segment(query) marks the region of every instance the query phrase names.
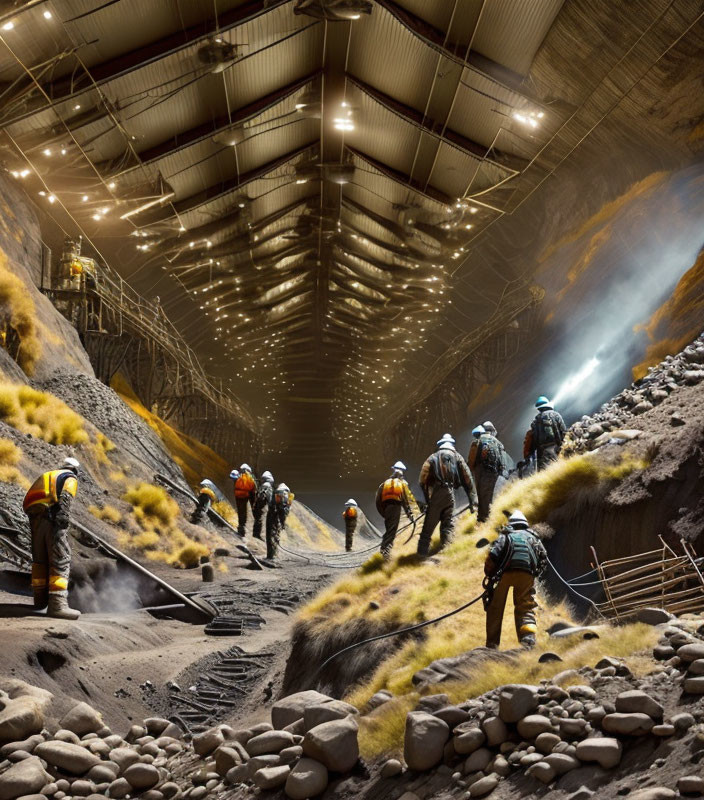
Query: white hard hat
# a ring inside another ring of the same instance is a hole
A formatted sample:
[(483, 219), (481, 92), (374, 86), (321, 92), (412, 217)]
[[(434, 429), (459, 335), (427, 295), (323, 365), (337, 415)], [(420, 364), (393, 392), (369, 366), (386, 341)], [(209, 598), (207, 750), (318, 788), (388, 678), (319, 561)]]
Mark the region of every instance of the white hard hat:
[(520, 510), (516, 509), (510, 515), (508, 519), (509, 524), (513, 527), (521, 527), (528, 528), (528, 521), (526, 517)]
[(204, 486), (208, 485), (211, 483), (209, 479), (202, 479), (199, 485)]
[(439, 449), (442, 450), (450, 450), (455, 451), (455, 447), (453, 443), (449, 441), (445, 441), (440, 443)]
[(351, 498), (347, 500), (345, 504), (347, 506), (356, 506), (358, 505), (356, 501), (353, 499)]
[(495, 433), (496, 429), (492, 422), (487, 420), (483, 424), (484, 429), (489, 432), (494, 431)]
[(454, 445), (455, 443), (455, 438), (449, 433), (445, 433), (437, 442), (437, 446), (441, 446), (443, 443), (448, 442)]
[(78, 460), (72, 457), (66, 457), (63, 462), (63, 468), (77, 471), (81, 465)]
[(407, 468), (405, 464), (401, 461), (397, 461), (392, 467), (392, 469), (397, 470), (405, 471)]
[(234, 480), (240, 477), (240, 471), (237, 469), (233, 469), (230, 473), (229, 477)]
[(472, 431), (473, 436), (477, 437), (486, 432), (484, 426), (482, 425), (477, 425)]
[(251, 468), (247, 463), (243, 463), (240, 467), (240, 471), (247, 471), (251, 472)]
[(264, 471), (261, 476), (261, 480), (273, 483), (274, 482), (274, 478), (271, 472), (269, 471)]
[(285, 483), (281, 483), (277, 488), (276, 492), (285, 491), (290, 491), (288, 486)]

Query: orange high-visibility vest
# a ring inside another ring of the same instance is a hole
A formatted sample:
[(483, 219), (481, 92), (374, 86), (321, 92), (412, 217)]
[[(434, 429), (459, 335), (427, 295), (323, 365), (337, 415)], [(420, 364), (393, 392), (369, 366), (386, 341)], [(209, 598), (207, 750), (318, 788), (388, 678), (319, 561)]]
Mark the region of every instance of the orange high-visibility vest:
[(58, 503), (59, 499), (58, 487), (61, 482), (61, 492), (66, 491), (75, 497), (77, 492), (78, 482), (73, 471), (60, 469), (47, 472), (40, 476), (29, 489), (23, 501), (23, 508), (26, 512), (30, 508), (41, 504), (48, 506)]
[(250, 473), (244, 471), (236, 481), (234, 489), (236, 498), (248, 498), (255, 488), (255, 483), (254, 479)]
[(389, 478), (382, 484), (381, 502), (393, 501), (394, 502), (401, 502), (404, 494), (404, 487), (405, 481), (397, 478)]
[(346, 518), (356, 518), (357, 516), (357, 509), (354, 507), (347, 507), (343, 513), (343, 517)]

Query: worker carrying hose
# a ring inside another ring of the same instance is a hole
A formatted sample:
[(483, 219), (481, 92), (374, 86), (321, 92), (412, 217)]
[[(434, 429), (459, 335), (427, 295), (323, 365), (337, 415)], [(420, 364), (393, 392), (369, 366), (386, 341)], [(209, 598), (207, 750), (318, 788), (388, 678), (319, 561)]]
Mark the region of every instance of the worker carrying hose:
[(345, 524), (345, 548), (348, 553), (353, 549), (353, 542), (358, 522), (359, 514), (358, 504), (354, 499), (350, 498), (345, 504), (345, 508), (342, 514)]
[(547, 562), (547, 554), (541, 541), (530, 527), (524, 514), (516, 509), (509, 515), (508, 522), (490, 548), (485, 562), (486, 616), (486, 646), (495, 649), (499, 648), (504, 611), (509, 591), (513, 590), (514, 615), (517, 638), (524, 647), (531, 648), (535, 645), (537, 628), (536, 623), (535, 579), (543, 572)]
[(192, 516), (191, 520), (194, 524), (198, 524), (207, 514), (211, 507), (216, 503), (223, 499), (222, 494), (218, 488), (211, 480), (206, 478), (200, 482), (196, 508)]
[(253, 537), (262, 540), (262, 533), (265, 515), (273, 498), (274, 490), (274, 477), (270, 471), (264, 471), (261, 475), (252, 510), (254, 522), (253, 525)]
[(540, 396), (535, 403), (538, 412), (525, 436), (524, 443), (524, 459), (529, 460), (535, 455), (537, 459), (537, 469), (542, 470), (558, 458), (566, 433), (566, 427), (563, 419), (559, 412), (555, 411), (552, 403), (544, 396)]
[(266, 534), (267, 558), (272, 559), (276, 558), (278, 551), (280, 541), (281, 531), (286, 528), (286, 523), (295, 495), (285, 483), (281, 483), (276, 489), (268, 509), (266, 524)]
[(490, 509), (495, 496), (504, 486), (509, 474), (509, 466), (514, 464), (506, 452), (504, 446), (498, 438), (496, 429), (491, 421), (485, 421), (481, 427), (485, 430), (479, 437), (474, 452), (470, 451), (471, 462), (469, 466), (475, 480), (478, 502), (477, 521), (482, 522), (488, 518)]
[(234, 490), (236, 506), (238, 517), (238, 534), (244, 538), (246, 533), (247, 513), (247, 508), (248, 502), (253, 508), (257, 487), (251, 467), (247, 463), (243, 463), (238, 470), (233, 470), (230, 475), (234, 482)]
[(68, 604), (68, 583), (71, 564), (71, 550), (68, 538), (71, 504), (77, 492), (79, 463), (74, 457), (65, 459), (60, 469), (49, 471), (40, 476), (29, 489), (24, 499), (23, 508), (29, 519), (32, 543), (32, 585), (35, 609), (48, 607), (47, 614), (56, 618), (74, 620), (80, 616), (80, 611), (70, 608)]
[(398, 461), (393, 465), (391, 476), (384, 481), (378, 488), (376, 496), (376, 508), (380, 515), (384, 518), (385, 530), (380, 547), (380, 552), (385, 560), (389, 560), (399, 525), (402, 508), (412, 524), (420, 513), (416, 501), (404, 476), (406, 469), (404, 462)]
[(419, 480), (427, 505), (423, 527), (420, 533), (417, 552), (420, 557), (424, 558), (428, 556), (431, 537), (436, 526), (440, 523), (441, 550), (451, 542), (454, 532), (455, 490), (462, 487), (467, 494), (470, 510), (474, 511), (477, 501), (476, 489), (472, 475), (466, 462), (456, 450), (454, 437), (446, 433), (437, 443), (438, 449), (424, 463), (420, 473)]

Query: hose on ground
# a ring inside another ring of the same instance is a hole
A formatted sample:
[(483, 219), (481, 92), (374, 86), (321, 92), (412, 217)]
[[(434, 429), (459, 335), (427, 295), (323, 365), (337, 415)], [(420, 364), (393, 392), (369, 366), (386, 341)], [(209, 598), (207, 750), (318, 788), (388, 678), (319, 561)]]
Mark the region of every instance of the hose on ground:
[(333, 660), (341, 655), (366, 644), (400, 635), (418, 630), (441, 621), (459, 613), (465, 610), (479, 601), (485, 596), (486, 591), (481, 591), (483, 592), (470, 601), (438, 617), (410, 626), (394, 631), (372, 637), (353, 644), (333, 654), (317, 669), (319, 673)]
[(596, 611), (598, 615), (604, 619), (606, 619), (605, 615), (601, 612), (595, 603), (591, 599), (580, 593), (569, 583), (564, 579), (546, 554), (546, 558), (549, 565), (557, 577), (571, 592), (581, 599), (589, 604)]

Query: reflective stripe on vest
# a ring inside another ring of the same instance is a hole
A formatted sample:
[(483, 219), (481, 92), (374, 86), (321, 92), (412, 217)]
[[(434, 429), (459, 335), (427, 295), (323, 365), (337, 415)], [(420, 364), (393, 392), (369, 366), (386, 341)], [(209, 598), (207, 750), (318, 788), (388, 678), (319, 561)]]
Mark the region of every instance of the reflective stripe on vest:
[(389, 478), (382, 484), (381, 501), (386, 502), (390, 501), (395, 502), (401, 502), (404, 492), (404, 487), (405, 481), (397, 478)]
[(201, 497), (204, 495), (208, 497), (215, 503), (217, 502), (217, 498), (215, 492), (211, 489), (207, 487), (201, 487), (200, 492)]
[(245, 472), (235, 481), (235, 498), (248, 498), (255, 487), (255, 482), (251, 474)]
[[(78, 481), (74, 473), (69, 470), (53, 470), (45, 473), (39, 477), (29, 489), (23, 501), (23, 508), (26, 512), (29, 508), (39, 505), (52, 505), (57, 503), (61, 492), (66, 491), (75, 497), (77, 492)], [(59, 492), (59, 484), (62, 484)]]

